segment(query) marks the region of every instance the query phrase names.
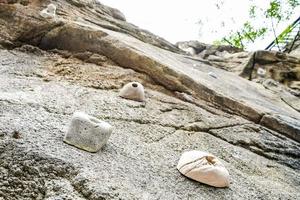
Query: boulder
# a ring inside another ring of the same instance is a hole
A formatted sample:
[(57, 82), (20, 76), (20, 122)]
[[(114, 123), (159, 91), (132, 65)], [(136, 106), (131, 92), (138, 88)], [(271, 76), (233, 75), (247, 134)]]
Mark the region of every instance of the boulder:
[(192, 41), (185, 41), (177, 42), (176, 45), (179, 49), (181, 49), (186, 52), (191, 54), (192, 55), (198, 55), (204, 58), (208, 57), (209, 55), (224, 54), (241, 52), (242, 50), (238, 48), (227, 45), (213, 45), (202, 43), (198, 41), (194, 40), (190, 40)]

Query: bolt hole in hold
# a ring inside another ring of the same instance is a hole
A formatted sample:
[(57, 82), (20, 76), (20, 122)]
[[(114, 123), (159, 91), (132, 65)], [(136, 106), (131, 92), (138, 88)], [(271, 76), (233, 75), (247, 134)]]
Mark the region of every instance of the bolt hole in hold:
[(15, 130), (12, 135), (12, 137), (16, 139), (20, 139), (21, 137), (21, 136), (20, 132), (19, 132)]
[(132, 83), (133, 88), (134, 87), (138, 87), (138, 84), (136, 83)]

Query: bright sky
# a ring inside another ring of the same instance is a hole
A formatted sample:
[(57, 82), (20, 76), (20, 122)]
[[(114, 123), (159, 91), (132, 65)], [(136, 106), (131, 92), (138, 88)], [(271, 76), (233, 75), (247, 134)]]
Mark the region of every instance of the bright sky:
[[(215, 4), (220, 0), (147, 0), (99, 0), (101, 3), (118, 9), (125, 14), (127, 21), (132, 23), (138, 26), (164, 38), (173, 43), (180, 41), (194, 40), (198, 40), (205, 43), (211, 43), (229, 33), (231, 29), (240, 27), (248, 18), (249, 9), (251, 1), (263, 8), (268, 7), (270, 0), (224, 0), (219, 10)], [(252, 46), (248, 49), (264, 49), (272, 40), (263, 40)], [(279, 33), (289, 24), (285, 24), (280, 27), (278, 27)], [(258, 19), (257, 22), (258, 25), (264, 23)], [(290, 22), (294, 20), (298, 16), (294, 15)], [(300, 13), (300, 8), (299, 8), (296, 13)], [(225, 26), (221, 24), (224, 22)]]

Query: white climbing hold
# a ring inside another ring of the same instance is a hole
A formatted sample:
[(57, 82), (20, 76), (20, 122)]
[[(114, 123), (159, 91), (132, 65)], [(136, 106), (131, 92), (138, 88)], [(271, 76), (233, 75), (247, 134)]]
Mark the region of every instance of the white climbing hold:
[(41, 16), (45, 18), (55, 18), (56, 14), (56, 6), (54, 4), (50, 4), (46, 7), (48, 8), (43, 9), (40, 13)]
[(124, 98), (133, 100), (138, 101), (145, 101), (145, 98), (144, 89), (143, 85), (137, 82), (131, 82), (127, 84), (120, 90), (119, 96), (123, 97)]
[(208, 76), (209, 75), (214, 78), (217, 78), (217, 75), (216, 74), (212, 72), (208, 72)]
[(257, 69), (257, 75), (258, 75), (262, 77), (264, 77), (266, 73), (266, 70), (260, 67)]
[(107, 142), (112, 132), (112, 126), (106, 122), (100, 120), (94, 117), (88, 115), (82, 112), (75, 112), (72, 117), (72, 119), (67, 133), (64, 138), (64, 142), (65, 142), (78, 148), (91, 152), (96, 152), (100, 150)]
[(229, 173), (222, 163), (213, 155), (205, 152), (197, 151), (191, 151), (183, 153), (178, 163), (177, 168), (182, 174), (194, 180), (216, 187), (229, 187)]

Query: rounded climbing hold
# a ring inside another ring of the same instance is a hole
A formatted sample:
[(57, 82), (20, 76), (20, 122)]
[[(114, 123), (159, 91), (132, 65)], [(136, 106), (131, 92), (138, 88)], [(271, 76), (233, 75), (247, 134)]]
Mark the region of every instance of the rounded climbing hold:
[(107, 142), (112, 132), (112, 126), (108, 123), (100, 120), (94, 117), (88, 115), (82, 112), (75, 112), (72, 117), (70, 125), (68, 131), (64, 138), (64, 142), (65, 142), (78, 148), (91, 152), (96, 152), (100, 150)]
[(211, 154), (205, 152), (199, 151), (190, 151), (182, 154), (182, 155), (178, 163), (177, 168), (182, 174), (194, 180), (216, 187), (229, 187), (229, 173), (222, 163), (220, 162), (218, 158)]
[(133, 100), (138, 101), (145, 101), (145, 98), (144, 89), (143, 85), (137, 82), (130, 82), (123, 86), (123, 87), (120, 91), (119, 96), (124, 98)]

